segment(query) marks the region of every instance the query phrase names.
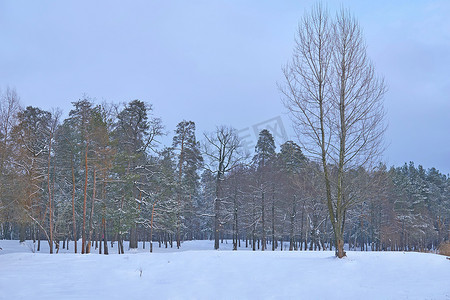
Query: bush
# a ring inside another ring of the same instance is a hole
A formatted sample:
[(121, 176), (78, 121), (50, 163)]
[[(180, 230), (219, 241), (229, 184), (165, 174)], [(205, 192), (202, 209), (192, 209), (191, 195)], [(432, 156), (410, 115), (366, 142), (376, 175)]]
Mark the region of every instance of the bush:
[(450, 256), (450, 243), (449, 241), (445, 241), (447, 242), (444, 242), (439, 246), (438, 251), (439, 254), (447, 256)]

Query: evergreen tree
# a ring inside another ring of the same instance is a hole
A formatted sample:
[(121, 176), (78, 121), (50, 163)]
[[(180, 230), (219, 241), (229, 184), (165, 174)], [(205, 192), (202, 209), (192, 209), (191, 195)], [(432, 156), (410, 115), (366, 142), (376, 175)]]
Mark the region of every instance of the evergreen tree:
[(278, 159), (281, 169), (291, 175), (300, 173), (302, 166), (304, 166), (307, 161), (306, 157), (304, 155), (301, 150), (300, 146), (298, 146), (295, 142), (291, 141), (287, 141), (280, 146), (280, 152), (278, 155)]
[[(18, 113), (18, 123), (12, 130), (12, 137), (16, 142), (16, 147), (14, 163), (18, 168), (23, 176), (25, 191), (25, 197), (19, 200), (22, 206), (25, 216), (21, 218), (21, 241), (25, 240), (25, 220), (32, 220), (46, 234), (50, 249), (50, 253), (53, 253), (53, 237), (52, 206), (49, 182), (50, 184), (49, 174), (51, 149), (49, 147), (52, 137), (52, 114), (38, 108), (29, 106), (23, 111)], [(49, 223), (47, 229), (43, 226), (46, 212), (45, 206), (49, 209)], [(48, 201), (44, 201), (45, 197)]]
[(82, 239), (82, 247), (81, 252), (82, 254), (86, 253), (87, 247), (86, 242), (87, 238), (86, 231), (86, 220), (88, 200), (89, 172), (92, 168), (91, 164), (92, 148), (95, 141), (95, 122), (94, 120), (98, 118), (99, 110), (99, 106), (95, 107), (92, 101), (88, 97), (83, 97), (85, 98), (72, 103), (74, 107), (69, 113), (69, 117), (66, 122), (75, 130), (77, 145), (78, 155), (84, 168), (80, 169), (80, 174), (82, 174), (84, 179), (83, 185), (83, 198), (82, 227), (81, 231)]
[[(297, 188), (295, 188), (305, 180), (299, 175), (302, 173), (302, 169), (306, 167), (306, 158), (303, 154), (300, 147), (292, 141), (287, 141), (280, 146), (280, 152), (277, 156), (277, 166), (280, 172), (279, 176), (281, 188), (284, 190), (283, 195), (285, 198), (285, 208), (286, 214), (290, 216), (289, 221), (289, 250), (292, 251), (296, 247), (295, 241), (296, 221), (299, 205), (300, 196)], [(306, 201), (302, 201), (301, 209), (300, 240), (302, 241), (304, 235), (307, 236), (304, 227), (305, 211)], [(311, 189), (313, 192), (315, 189)]]
[(181, 244), (181, 235), (182, 220), (186, 220), (185, 215), (188, 214), (192, 215), (193, 204), (193, 200), (197, 196), (199, 180), (198, 171), (201, 166), (203, 159), (200, 153), (200, 144), (196, 141), (195, 130), (195, 123), (191, 121), (182, 121), (177, 126), (173, 140), (173, 148), (176, 149), (178, 161), (177, 174), (177, 199), (178, 203), (177, 208), (177, 232), (176, 236), (177, 242), (177, 248), (179, 248)]
[(82, 164), (82, 138), (77, 130), (75, 119), (71, 118), (67, 118), (63, 122), (61, 126), (59, 126), (55, 141), (54, 150), (55, 148), (55, 162), (58, 166), (60, 186), (59, 192), (61, 197), (71, 199), (71, 206), (72, 212), (71, 216), (72, 238), (74, 242), (74, 252), (77, 253), (78, 251), (77, 243), (78, 237), (77, 223), (80, 215), (80, 201), (83, 195), (80, 191), (80, 187), (82, 186), (81, 168)]
[(274, 158), (276, 148), (272, 134), (266, 129), (264, 129), (259, 133), (259, 137), (255, 149), (256, 154), (253, 159), (254, 163), (256, 163), (258, 167), (263, 168), (270, 160)]
[[(123, 179), (124, 183), (121, 188), (122, 194), (121, 207), (125, 206), (130, 215), (131, 219), (136, 219), (139, 215), (139, 203), (133, 199), (139, 199), (139, 195), (134, 186), (134, 182), (140, 181), (139, 175), (136, 171), (136, 168), (146, 164), (149, 150), (154, 149), (156, 142), (156, 138), (162, 134), (162, 127), (160, 119), (149, 116), (152, 110), (151, 106), (139, 100), (134, 100), (129, 103), (118, 113), (114, 131), (114, 137), (116, 141), (117, 148), (116, 167), (119, 177)], [(130, 248), (137, 248), (137, 223), (126, 218), (126, 220), (122, 219), (119, 225), (121, 228), (123, 220), (130, 225)], [(119, 232), (119, 237), (121, 240), (122, 236)]]
[(257, 177), (257, 185), (258, 193), (260, 194), (261, 206), (262, 245), (261, 249), (263, 252), (266, 248), (266, 202), (265, 198), (269, 187), (269, 182), (274, 178), (269, 176), (273, 174), (272, 164), (276, 156), (275, 153), (275, 148), (276, 148), (272, 134), (266, 129), (263, 129), (259, 134), (259, 138), (255, 147), (255, 151), (256, 153), (253, 159), (254, 164), (256, 165)]

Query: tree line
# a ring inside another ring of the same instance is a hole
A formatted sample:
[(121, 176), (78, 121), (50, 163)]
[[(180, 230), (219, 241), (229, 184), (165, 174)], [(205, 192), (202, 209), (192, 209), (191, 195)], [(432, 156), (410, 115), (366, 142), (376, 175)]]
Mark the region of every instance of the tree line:
[(119, 106), (109, 103), (97, 104), (85, 97), (74, 103), (67, 119), (62, 120), (59, 110), (48, 112), (36, 107), (20, 108), (16, 91), (7, 89), (2, 97), (1, 118), (1, 234), (11, 237), (18, 232), (20, 241), (29, 236), (39, 241), (44, 236), (53, 252), (53, 243), (58, 251), (61, 241), (81, 239), (81, 253), (90, 253), (92, 245), (107, 254), (107, 239), (117, 241), (119, 253), (123, 253), (124, 239), (129, 239), (130, 248), (138, 248), (138, 242), (149, 243), (151, 252), (154, 240), (161, 244), (179, 247), (184, 239), (214, 238), (214, 249), (220, 249), (220, 239), (232, 238), (234, 250), (244, 241), (245, 246), (265, 250), (271, 245), (272, 251), (288, 242), (290, 249), (334, 249), (338, 258), (346, 256), (345, 247), (378, 250), (414, 250), (433, 249), (449, 238), (449, 179), (435, 169), (425, 170), (412, 164), (388, 169), (379, 162), (384, 149), (383, 136), (386, 129), (383, 99), (387, 89), (383, 78), (377, 75), (369, 57), (362, 30), (356, 18), (342, 7), (333, 17), (322, 4), (318, 2), (299, 22), (292, 58), (283, 68), (284, 82), (279, 85), (283, 102), (290, 114), (298, 140), (285, 142), (277, 152), (272, 135), (268, 130), (261, 130), (253, 156), (243, 151), (235, 129), (219, 125), (214, 132), (203, 134), (202, 143), (197, 142), (194, 122), (183, 120), (177, 125), (171, 145), (157, 145), (163, 131), (161, 120), (152, 114), (152, 106), (137, 99)]
[[(0, 238), (5, 239), (34, 240), (39, 252), (41, 240), (48, 242), (51, 254), (72, 245), (74, 252), (89, 253), (93, 251), (108, 254), (108, 241), (117, 243), (119, 253), (124, 253), (124, 240), (128, 240), (130, 248), (181, 247), (182, 241), (194, 239), (215, 239), (215, 249), (219, 249), (221, 240), (231, 239), (235, 250), (243, 246), (258, 250), (321, 250), (338, 248), (328, 208), (323, 166), (321, 161), (305, 155), (297, 143), (289, 140), (276, 149), (272, 134), (266, 129), (261, 131), (253, 154), (245, 153), (241, 146), (236, 130), (226, 126), (219, 126), (198, 141), (194, 122), (182, 120), (175, 128), (171, 145), (161, 145), (159, 139), (164, 133), (162, 121), (154, 115), (151, 104), (136, 100), (119, 105), (106, 102), (99, 104), (86, 97), (74, 102), (67, 118), (62, 119), (60, 110), (47, 111), (31, 106), (22, 109), (17, 92), (9, 88), (1, 94), (0, 115)], [(328, 175), (333, 192), (343, 171), (346, 184), (342, 192), (343, 199), (352, 199), (352, 205), (345, 210), (345, 230), (342, 239), (351, 249), (372, 250), (415, 250), (434, 249), (450, 237), (450, 179), (434, 168), (426, 170), (413, 164), (388, 168), (381, 164), (373, 168), (351, 168), (339, 171), (339, 164), (327, 163)], [(81, 239), (81, 250), (73, 241)]]

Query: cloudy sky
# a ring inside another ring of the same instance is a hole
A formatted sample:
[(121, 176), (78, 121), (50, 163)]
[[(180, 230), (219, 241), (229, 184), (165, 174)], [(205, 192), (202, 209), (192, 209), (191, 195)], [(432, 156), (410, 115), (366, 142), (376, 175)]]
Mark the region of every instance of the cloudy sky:
[[(162, 118), (167, 130), (171, 133), (178, 122), (184, 119), (196, 121), (199, 132), (214, 130), (216, 125), (227, 124), (241, 130), (242, 135), (252, 139), (253, 130), (262, 126), (268, 126), (279, 130), (284, 125), (287, 137), (294, 139), (289, 119), (281, 102), (276, 82), (282, 82), (281, 66), (291, 57), (297, 25), (305, 10), (309, 10), (314, 1), (211, 1), (34, 1), (0, 0), (0, 88), (4, 90), (8, 86), (16, 88), (24, 105), (32, 105), (47, 109), (58, 106), (67, 114), (71, 107), (70, 102), (78, 100), (85, 94), (99, 101), (105, 100), (119, 102), (140, 99), (154, 104), (155, 115)], [(342, 2), (359, 20), (365, 34), (369, 54), (379, 74), (384, 76), (389, 87), (385, 100), (389, 128), (386, 134), (387, 148), (384, 159), (387, 164), (400, 165), (411, 160), (428, 168), (433, 166), (445, 173), (450, 173), (450, 1), (355, 1)], [(325, 1), (331, 12), (340, 7), (341, 1)]]

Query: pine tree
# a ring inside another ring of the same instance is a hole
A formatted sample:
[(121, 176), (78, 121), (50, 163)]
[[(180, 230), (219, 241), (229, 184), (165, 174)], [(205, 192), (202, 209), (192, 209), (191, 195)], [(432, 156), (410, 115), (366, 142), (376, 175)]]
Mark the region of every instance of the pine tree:
[(178, 161), (177, 165), (177, 199), (178, 203), (177, 208), (177, 228), (176, 230), (177, 248), (181, 247), (181, 227), (183, 226), (182, 221), (186, 219), (185, 216), (188, 212), (192, 213), (193, 198), (197, 196), (199, 181), (198, 171), (201, 166), (203, 159), (200, 153), (200, 144), (196, 141), (195, 130), (195, 123), (191, 121), (182, 121), (177, 126), (173, 140), (173, 148), (176, 149)]
[(72, 103), (74, 107), (69, 113), (69, 117), (67, 122), (71, 124), (75, 130), (76, 138), (78, 143), (77, 148), (80, 161), (84, 167), (82, 171), (80, 170), (84, 176), (83, 189), (83, 201), (82, 224), (82, 228), (81, 232), (82, 238), (82, 247), (81, 252), (82, 254), (86, 253), (87, 247), (86, 242), (87, 238), (86, 233), (86, 220), (88, 196), (89, 174), (89, 170), (93, 168), (90, 166), (92, 152), (91, 146), (92, 148), (94, 141), (94, 124), (93, 120), (98, 113), (99, 107), (95, 107), (91, 100), (86, 97), (83, 99)]
[(74, 243), (74, 252), (78, 253), (77, 242), (77, 217), (79, 214), (79, 198), (83, 195), (81, 195), (78, 187), (82, 186), (80, 173), (81, 173), (80, 167), (82, 166), (82, 154), (81, 136), (78, 134), (75, 120), (71, 118), (67, 118), (59, 128), (56, 137), (54, 149), (55, 149), (55, 162), (58, 166), (61, 184), (60, 193), (62, 193), (64, 198), (68, 198), (71, 199), (71, 203), (72, 215), (71, 213), (72, 236)]
[[(126, 206), (131, 218), (136, 219), (139, 215), (139, 203), (133, 200), (140, 198), (137, 190), (134, 186), (134, 182), (140, 181), (139, 175), (136, 171), (137, 167), (145, 165), (149, 151), (155, 147), (156, 138), (162, 134), (162, 127), (160, 119), (149, 116), (152, 110), (151, 106), (139, 100), (133, 100), (125, 106), (123, 110), (118, 113), (114, 131), (114, 136), (117, 146), (116, 168), (120, 177), (125, 181), (122, 187), (122, 194), (121, 207)], [(127, 219), (122, 221), (129, 223), (130, 229), (130, 248), (137, 248), (137, 223)], [(119, 238), (122, 237), (119, 230)], [(123, 226), (120, 223), (119, 227)]]
[[(12, 130), (12, 138), (16, 141), (15, 164), (21, 170), (20, 173), (23, 174), (26, 192), (26, 196), (21, 202), (26, 217), (22, 219), (21, 230), (21, 240), (25, 239), (24, 233), (26, 224), (25, 219), (31, 219), (45, 234), (49, 243), (50, 253), (53, 253), (53, 207), (50, 180), (52, 141), (57, 120), (53, 120), (51, 113), (42, 110), (38, 108), (29, 106), (23, 111), (18, 113), (18, 123)], [(47, 210), (49, 219), (48, 224), (48, 231), (44, 226), (44, 222)], [(46, 196), (47, 201), (43, 201)]]
[[(279, 176), (281, 184), (284, 190), (284, 196), (287, 201), (285, 209), (286, 210), (286, 214), (290, 216), (289, 221), (289, 250), (292, 251), (295, 247), (295, 229), (296, 219), (299, 208), (300, 195), (295, 187), (298, 186), (303, 179), (300, 175), (306, 166), (307, 160), (303, 154), (300, 147), (292, 141), (287, 141), (280, 146), (280, 152), (277, 156), (277, 166), (280, 171), (280, 175)], [(305, 217), (305, 208), (306, 202), (302, 200), (301, 211), (301, 220), (300, 239), (304, 238), (303, 237), (304, 230), (303, 226)]]
[(259, 191), (261, 203), (261, 214), (262, 236), (262, 245), (261, 249), (263, 252), (266, 248), (266, 219), (265, 217), (266, 213), (265, 196), (266, 196), (269, 183), (273, 178), (271, 177), (273, 169), (271, 168), (275, 158), (275, 148), (276, 148), (272, 134), (266, 129), (264, 129), (259, 133), (259, 137), (255, 149), (256, 154), (253, 159), (258, 174), (257, 179), (257, 187)]

